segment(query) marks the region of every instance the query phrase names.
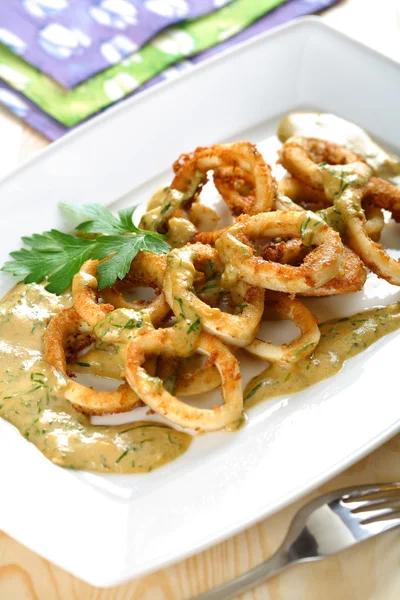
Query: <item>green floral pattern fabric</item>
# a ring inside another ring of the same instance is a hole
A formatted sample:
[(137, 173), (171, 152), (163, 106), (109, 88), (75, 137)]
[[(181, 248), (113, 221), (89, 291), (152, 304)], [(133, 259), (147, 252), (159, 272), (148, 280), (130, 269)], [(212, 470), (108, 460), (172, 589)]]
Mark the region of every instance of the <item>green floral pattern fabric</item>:
[(91, 79), (70, 90), (65, 89), (52, 79), (30, 65), (4, 46), (0, 45), (0, 77), (35, 103), (43, 110), (66, 126), (71, 127), (94, 113), (119, 100), (150, 79), (183, 58), (196, 54), (221, 42), (234, 35), (271, 10), (284, 3), (285, 0), (234, 0), (232, 3), (209, 15), (168, 28), (136, 52), (125, 59), (120, 63), (96, 75)]

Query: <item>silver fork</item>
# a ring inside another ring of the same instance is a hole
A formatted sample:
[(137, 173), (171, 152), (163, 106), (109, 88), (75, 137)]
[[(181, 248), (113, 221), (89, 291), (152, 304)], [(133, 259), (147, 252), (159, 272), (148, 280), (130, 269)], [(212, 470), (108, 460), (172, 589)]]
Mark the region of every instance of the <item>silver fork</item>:
[(337, 553), (357, 543), (400, 525), (400, 481), (395, 483), (363, 485), (351, 488), (344, 488), (327, 493), (309, 502), (298, 511), (292, 521), (285, 539), (272, 557), (240, 576), (203, 594), (197, 596), (192, 600), (228, 600), (257, 586), (289, 566), (301, 562), (319, 560)]

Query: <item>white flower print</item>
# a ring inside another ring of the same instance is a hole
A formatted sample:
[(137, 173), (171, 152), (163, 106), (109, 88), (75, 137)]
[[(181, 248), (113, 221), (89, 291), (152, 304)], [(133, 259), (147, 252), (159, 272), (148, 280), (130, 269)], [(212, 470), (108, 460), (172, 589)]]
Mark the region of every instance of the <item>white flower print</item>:
[(237, 23), (237, 25), (232, 25), (227, 29), (223, 29), (219, 32), (218, 37), (219, 41), (223, 41), (231, 37), (240, 31), (240, 27)]
[(25, 0), (21, 3), (26, 12), (33, 16), (41, 18), (50, 17), (54, 16), (58, 14), (68, 7), (68, 0)]
[(194, 65), (187, 60), (181, 60), (173, 66), (164, 70), (162, 73), (162, 77), (166, 79), (166, 80), (170, 80), (175, 79), (188, 70), (192, 69)]
[(148, 10), (157, 14), (164, 17), (169, 17), (171, 18), (176, 17), (181, 18), (186, 16), (189, 12), (189, 8), (188, 4), (186, 0), (145, 0), (144, 5)]
[(38, 40), (39, 44), (46, 53), (58, 59), (67, 59), (74, 55), (79, 54), (87, 47), (91, 45), (91, 39), (83, 32), (76, 28), (70, 29), (58, 23), (51, 23), (40, 30)]
[(232, 0), (214, 0), (214, 5), (216, 8), (220, 8), (224, 6), (230, 2)]
[(93, 19), (102, 25), (119, 29), (124, 29), (129, 26), (137, 23), (137, 8), (127, 0), (97, 0), (96, 4), (89, 9), (89, 13)]
[(188, 55), (193, 52), (195, 45), (194, 39), (187, 33), (182, 30), (174, 28), (172, 28), (157, 36), (152, 43), (157, 49), (166, 54), (173, 55)]
[(13, 33), (6, 29), (0, 28), (0, 42), (10, 48), (15, 54), (22, 55), (26, 48), (25, 42)]
[(130, 75), (126, 73), (119, 73), (114, 77), (104, 83), (104, 90), (109, 99), (114, 102), (122, 98), (135, 89), (139, 86), (139, 82), (135, 78)]
[(14, 93), (3, 88), (0, 91), (0, 103), (1, 103), (12, 111), (16, 115), (19, 117), (25, 117), (29, 110), (29, 106), (18, 96)]
[(25, 90), (30, 80), (26, 76), (22, 74), (5, 64), (0, 64), (0, 78), (3, 78), (5, 80), (17, 90)]
[(117, 35), (111, 38), (106, 42), (100, 45), (100, 51), (105, 59), (111, 64), (115, 64), (119, 63), (122, 59), (131, 54), (137, 50), (137, 45), (125, 36), (121, 35)]

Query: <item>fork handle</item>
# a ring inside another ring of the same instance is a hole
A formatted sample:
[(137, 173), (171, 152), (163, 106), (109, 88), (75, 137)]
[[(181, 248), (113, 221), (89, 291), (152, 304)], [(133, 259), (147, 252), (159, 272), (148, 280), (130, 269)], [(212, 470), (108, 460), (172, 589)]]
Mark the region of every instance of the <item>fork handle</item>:
[(194, 597), (192, 600), (228, 600), (234, 598), (239, 594), (244, 593), (257, 586), (295, 562), (289, 558), (288, 552), (280, 548), (271, 558), (258, 565), (254, 568), (232, 580), (213, 589), (205, 593)]

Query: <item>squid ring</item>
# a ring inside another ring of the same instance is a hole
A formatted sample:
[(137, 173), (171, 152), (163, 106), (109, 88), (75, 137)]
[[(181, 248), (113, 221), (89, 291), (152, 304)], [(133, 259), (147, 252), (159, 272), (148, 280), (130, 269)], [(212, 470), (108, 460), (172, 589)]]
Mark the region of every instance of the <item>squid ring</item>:
[(335, 202), (335, 206), (342, 212), (345, 221), (347, 242), (350, 246), (366, 265), (377, 275), (392, 284), (396, 285), (400, 285), (400, 262), (390, 257), (384, 250), (381, 244), (374, 242), (368, 235), (366, 228), (366, 220), (362, 205), (363, 196), (366, 192), (366, 186), (362, 187), (357, 187), (349, 186)]
[[(282, 180), (279, 184), (279, 191), (288, 196), (296, 202), (304, 205), (308, 208), (314, 210), (324, 202), (323, 196), (324, 188), (324, 167), (320, 164), (325, 162), (331, 165), (343, 165), (358, 162), (365, 163), (364, 159), (346, 148), (329, 141), (301, 136), (293, 136), (284, 143), (280, 151), (280, 162), (301, 184), (292, 178)], [(400, 222), (400, 190), (390, 182), (376, 177), (370, 177), (363, 197), (368, 203), (391, 212), (394, 219)], [(303, 204), (307, 201), (311, 204)], [(369, 174), (372, 175), (372, 168)]]
[(255, 145), (247, 142), (240, 142), (233, 144), (214, 145), (207, 147), (199, 147), (192, 153), (181, 155), (174, 164), (175, 176), (160, 205), (148, 210), (142, 218), (140, 226), (147, 230), (160, 231), (177, 210), (193, 200), (206, 181), (206, 175), (209, 170), (213, 170), (216, 177), (221, 180), (229, 174), (239, 171), (244, 174), (251, 181), (254, 192), (252, 196), (243, 197), (236, 191), (229, 196), (227, 203), (230, 208), (234, 206), (234, 212), (246, 212), (250, 214), (254, 214), (271, 209), (275, 192), (275, 184), (269, 167), (265, 162)]
[[(101, 295), (112, 303), (98, 304), (98, 281), (96, 275), (96, 271), (99, 261), (89, 260), (83, 264), (79, 272), (74, 276), (72, 286), (72, 293), (75, 309), (84, 321), (93, 328), (98, 323), (109, 313), (116, 308), (128, 308), (136, 311), (141, 310), (148, 314), (152, 322), (156, 327), (165, 317), (169, 311), (169, 307), (165, 300), (164, 294), (160, 293), (155, 299), (149, 302), (138, 301), (130, 302), (125, 301), (118, 288), (102, 290)], [(165, 256), (141, 251), (133, 260), (128, 278), (134, 284), (144, 285), (162, 289), (162, 283), (166, 262)]]
[(293, 202), (307, 210), (317, 211), (325, 208), (331, 205), (331, 201), (327, 198), (322, 188), (322, 190), (314, 188), (294, 177), (290, 176), (282, 178), (278, 183), (278, 192), (283, 195), (291, 199)]
[[(243, 216), (216, 242), (216, 246), (225, 265), (224, 278), (227, 286), (241, 279), (252, 285), (256, 285), (277, 291), (292, 293), (306, 293), (320, 287), (340, 274), (344, 247), (338, 233), (332, 229), (319, 217), (311, 212), (277, 211), (249, 217)], [(283, 265), (265, 260), (261, 257), (255, 256), (255, 250), (247, 244), (248, 240), (255, 240), (265, 237), (274, 238), (280, 236), (302, 238), (306, 245), (315, 246), (305, 258), (303, 263), (299, 266)]]
[(232, 298), (241, 311), (240, 314), (231, 314), (223, 312), (218, 308), (214, 308), (205, 303), (192, 291), (194, 270), (199, 262), (207, 264), (211, 260), (216, 271), (224, 271), (217, 250), (208, 246), (200, 244), (192, 244), (179, 249), (172, 250), (167, 257), (167, 267), (164, 280), (164, 288), (167, 301), (177, 318), (185, 318), (187, 307), (192, 307), (198, 313), (203, 330), (218, 337), (226, 343), (237, 346), (244, 346), (253, 340), (260, 323), (264, 307), (264, 289), (252, 287), (241, 280), (232, 292)]
[(329, 141), (316, 138), (300, 136), (293, 136), (286, 141), (282, 146), (279, 152), (280, 160), (281, 164), (297, 179), (314, 189), (324, 191), (323, 178), (321, 163), (327, 163), (330, 165), (342, 165), (357, 162), (364, 162), (362, 158), (346, 148)]
[(156, 374), (163, 379), (164, 383), (169, 383), (170, 393), (182, 396), (188, 396), (206, 393), (214, 389), (220, 385), (221, 381), (218, 371), (210, 360), (204, 364), (199, 363), (197, 355), (193, 355), (184, 359), (176, 357), (176, 361), (170, 357), (160, 357), (161, 360), (158, 362)]
[(243, 406), (243, 399), (241, 385), (241, 377), (238, 362), (229, 349), (220, 341), (207, 333), (201, 332), (196, 351), (211, 357), (221, 377), (221, 388), (224, 401), (223, 406), (215, 406), (211, 409), (203, 409), (191, 406), (186, 404), (168, 392), (164, 387), (161, 379), (149, 376), (142, 366), (147, 356), (157, 354), (171, 354), (176, 349), (168, 344), (169, 336), (166, 330), (159, 329), (143, 333), (140, 337), (130, 342), (126, 350), (126, 363), (125, 372), (128, 382), (145, 404), (174, 423), (183, 427), (206, 431), (213, 431), (221, 429), (237, 421), (241, 417)]
[[(214, 170), (214, 177), (217, 188), (221, 191), (223, 198), (234, 214), (242, 213), (253, 214), (270, 210), (275, 194), (275, 185), (270, 168), (266, 163), (254, 144), (247, 142), (239, 142), (232, 144), (213, 145), (205, 148), (197, 148), (193, 154), (182, 155), (174, 165), (176, 173), (175, 182), (178, 186), (194, 172), (199, 171), (205, 173), (210, 170)], [(252, 191), (252, 195), (242, 196), (239, 191), (231, 183), (239, 178)]]
[(139, 401), (136, 394), (127, 383), (122, 384), (116, 391), (97, 391), (87, 387), (73, 380), (68, 374), (64, 347), (69, 337), (82, 331), (84, 323), (74, 308), (63, 310), (52, 318), (44, 334), (44, 359), (49, 364), (65, 379), (66, 384), (63, 390), (65, 398), (78, 410), (89, 415), (99, 415), (111, 413), (125, 412), (133, 409)]
[(319, 341), (321, 335), (316, 318), (310, 310), (302, 303), (298, 300), (287, 295), (276, 293), (268, 293), (266, 300), (266, 306), (273, 309), (283, 319), (292, 321), (300, 329), (301, 333), (298, 337), (289, 344), (277, 345), (256, 338), (252, 343), (244, 349), (249, 353), (258, 358), (269, 362), (294, 363), (308, 356), (312, 353)]
[[(330, 199), (326, 196), (324, 192), (313, 188), (302, 182), (292, 177), (286, 177), (279, 182), (278, 187), (279, 192), (291, 199), (294, 204), (291, 207), (288, 203), (286, 208), (290, 210), (306, 210), (319, 211), (319, 213), (329, 225), (340, 233), (342, 233), (344, 223), (340, 217), (336, 213)], [(380, 235), (384, 226), (384, 216), (382, 210), (379, 206), (388, 210), (392, 210), (394, 218), (400, 217), (400, 198), (397, 204), (393, 196), (388, 190), (387, 186), (392, 187), (390, 183), (377, 179), (374, 180), (379, 183), (371, 186), (372, 179), (367, 185), (369, 192), (365, 197), (366, 230), (369, 236), (375, 241), (379, 241)], [(397, 196), (400, 196), (400, 190), (397, 190)], [(277, 203), (277, 208), (280, 208)]]
[[(366, 281), (367, 273), (363, 263), (357, 255), (350, 249), (344, 245), (344, 250), (341, 268), (343, 272), (340, 276), (336, 277), (320, 287), (307, 292), (302, 293), (303, 296), (313, 296), (318, 297), (352, 293), (360, 290)], [(284, 264), (300, 264), (304, 259), (309, 250), (304, 245), (300, 239), (293, 239), (286, 242), (270, 243), (263, 253), (263, 259)]]

